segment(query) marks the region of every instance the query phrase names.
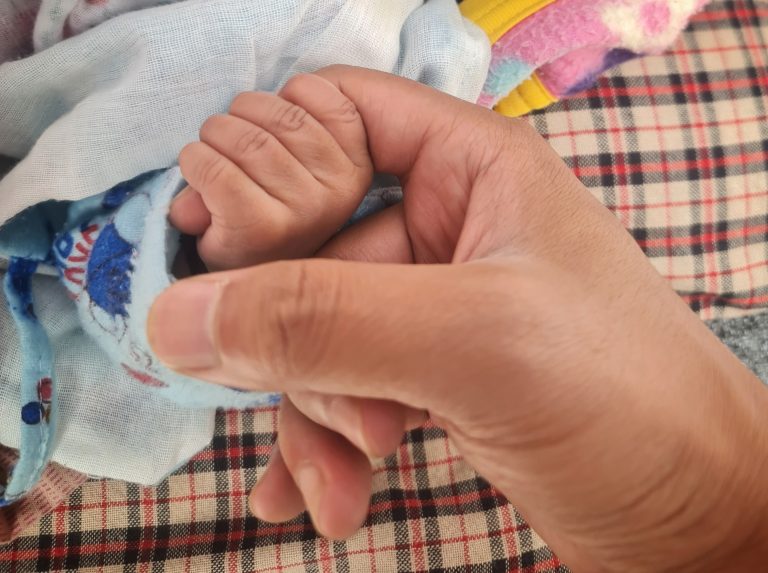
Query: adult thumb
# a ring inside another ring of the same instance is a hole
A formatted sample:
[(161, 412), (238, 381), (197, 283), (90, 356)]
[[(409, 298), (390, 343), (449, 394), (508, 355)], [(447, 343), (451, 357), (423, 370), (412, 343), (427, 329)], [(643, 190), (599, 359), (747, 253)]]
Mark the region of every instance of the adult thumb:
[(157, 356), (171, 368), (191, 376), (240, 389), (286, 392), (307, 391), (396, 401), (418, 408), (433, 408), (446, 393), (447, 386), (462, 386), (461, 382), (478, 378), (489, 364), (486, 348), (498, 347), (503, 328), (499, 313), (513, 293), (500, 275), (498, 265), (478, 263), (440, 266), (388, 265), (325, 260), (308, 260), (265, 264), (248, 269), (193, 278), (176, 283), (159, 297), (150, 313), (148, 338)]

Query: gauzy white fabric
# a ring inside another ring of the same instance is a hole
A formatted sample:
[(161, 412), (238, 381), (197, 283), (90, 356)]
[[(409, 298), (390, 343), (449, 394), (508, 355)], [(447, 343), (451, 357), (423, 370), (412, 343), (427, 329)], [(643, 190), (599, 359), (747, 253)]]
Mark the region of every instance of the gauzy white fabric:
[[(87, 474), (126, 480), (149, 485), (157, 481), (208, 444), (213, 432), (214, 410), (181, 410), (176, 404), (153, 393), (150, 388), (137, 383), (112, 364), (107, 357), (82, 330), (74, 307), (55, 277), (39, 276), (34, 279), (35, 311), (48, 332), (56, 357), (56, 377), (59, 390), (60, 420), (53, 460)], [(19, 446), (19, 386), (22, 358), (13, 321), (5, 304), (0, 302), (0, 443), (14, 448)], [(0, 270), (0, 281), (6, 274)]]
[[(30, 206), (49, 200), (78, 200), (101, 193), (118, 183), (154, 169), (171, 167), (183, 145), (196, 139), (199, 127), (208, 116), (225, 111), (236, 94), (250, 90), (276, 90), (295, 74), (338, 63), (374, 68), (410, 77), (467, 100), (476, 100), (485, 78), (491, 50), (483, 33), (462, 18), (453, 0), (190, 0), (125, 13), (67, 40), (60, 41), (30, 57), (0, 65), (0, 154), (21, 160), (0, 182), (0, 224)], [(91, 474), (146, 484), (155, 483), (205, 445), (212, 435), (213, 410), (186, 410), (128, 379), (83, 332), (74, 309), (54, 277), (35, 277), (36, 309), (51, 338), (56, 354), (56, 371), (61, 403), (61, 424), (53, 459), (68, 467)], [(4, 305), (0, 305), (0, 443), (18, 446), (19, 366), (21, 359), (13, 324)], [(35, 40), (56, 34), (56, 22), (36, 22)]]
[(184, 2), (126, 13), (33, 56), (0, 66), (0, 154), (24, 160), (0, 182), (0, 224), (27, 207), (48, 199), (74, 200), (92, 196), (147, 171), (172, 166), (182, 146), (195, 139), (200, 126), (208, 116), (226, 110), (234, 95), (247, 90), (275, 90), (296, 73), (310, 72), (336, 62), (394, 72), (424, 81), (444, 91), (469, 100), (476, 100), (487, 72), (489, 45), (481, 31), (462, 19), (453, 0), (306, 0), (189, 0)]

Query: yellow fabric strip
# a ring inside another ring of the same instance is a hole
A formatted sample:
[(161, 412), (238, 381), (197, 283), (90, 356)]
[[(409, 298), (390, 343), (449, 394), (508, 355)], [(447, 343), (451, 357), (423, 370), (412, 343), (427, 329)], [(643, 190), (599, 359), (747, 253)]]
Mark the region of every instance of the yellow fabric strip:
[(498, 103), (494, 109), (501, 114), (510, 117), (516, 117), (524, 115), (532, 111), (544, 108), (558, 101), (541, 82), (535, 72), (531, 77), (523, 82)]
[(523, 20), (556, 0), (464, 0), (460, 5), (460, 9), (463, 15), (484, 30), (492, 43), (496, 42), (509, 30)]

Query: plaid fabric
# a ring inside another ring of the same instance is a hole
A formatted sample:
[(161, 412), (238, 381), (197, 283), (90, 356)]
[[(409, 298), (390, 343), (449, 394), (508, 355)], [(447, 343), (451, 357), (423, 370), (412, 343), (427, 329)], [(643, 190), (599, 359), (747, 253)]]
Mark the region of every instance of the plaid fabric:
[[(0, 511), (0, 543), (4, 543), (21, 535), (24, 530), (37, 522), (41, 515), (45, 515), (64, 502), (74, 490), (86, 482), (87, 477), (77, 472), (62, 467), (52, 463), (45, 471), (35, 489), (21, 501)], [(0, 474), (2, 469), (12, 467), (18, 457), (15, 451), (0, 446)], [(3, 571), (2, 565), (0, 571)]]
[[(358, 572), (556, 572), (567, 571), (511, 506), (462, 462), (442, 432), (431, 426), (410, 435), (396, 455), (376, 470), (371, 517), (363, 530), (347, 543), (317, 539), (305, 518), (280, 526), (261, 524), (246, 514), (246, 492), (265, 467), (274, 437), (275, 409), (220, 415), (213, 445), (157, 488), (142, 488), (117, 482), (91, 481), (80, 488), (62, 505), (10, 545), (0, 547), (0, 573), (41, 571), (218, 572)], [(764, 308), (768, 302), (768, 113), (768, 41), (768, 3), (740, 0), (710, 5), (668, 55), (641, 59), (615, 70), (588, 93), (562, 102), (530, 118), (590, 189), (622, 220), (658, 268), (704, 318), (743, 314)]]
[(477, 564), (476, 571), (503, 572), (507, 571), (550, 572), (567, 571), (506, 501), (466, 466), (440, 430), (429, 426), (413, 433), (401, 446), (398, 454), (376, 469), (371, 514), (364, 530), (347, 542), (330, 542), (316, 537), (306, 517), (282, 526), (260, 523), (246, 514), (246, 493), (268, 461), (277, 411), (273, 408), (251, 413), (221, 414), (212, 447), (196, 457), (187, 467), (156, 488), (144, 488), (114, 481), (91, 481), (79, 489), (67, 501), (16, 542), (0, 550), (0, 571), (12, 573), (72, 570), (91, 571), (255, 572), (466, 571), (466, 564)]
[(696, 18), (691, 28), (666, 55), (638, 59), (600, 79), (596, 87), (586, 94), (566, 100), (531, 118), (536, 127), (602, 202), (617, 214), (660, 272), (703, 318), (730, 317), (761, 309), (768, 305), (768, 144), (768, 3), (741, 0), (715, 3)]

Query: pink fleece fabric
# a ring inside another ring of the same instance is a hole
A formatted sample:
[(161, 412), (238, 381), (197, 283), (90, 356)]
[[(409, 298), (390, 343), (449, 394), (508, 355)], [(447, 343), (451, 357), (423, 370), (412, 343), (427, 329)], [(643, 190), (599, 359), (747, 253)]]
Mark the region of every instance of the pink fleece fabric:
[[(664, 50), (687, 24), (689, 18), (707, 4), (710, 0), (558, 0), (527, 18), (510, 30), (494, 44), (488, 80), (478, 103), (491, 107), (508, 94), (499, 92), (500, 86), (508, 89), (508, 82), (503, 82), (503, 74), (508, 74), (516, 65), (525, 69), (538, 70), (538, 76), (554, 96), (561, 97), (598, 74), (615, 60), (624, 61), (628, 52), (635, 54), (654, 53)], [(621, 56), (615, 59), (608, 54), (615, 50), (621, 51)]]

